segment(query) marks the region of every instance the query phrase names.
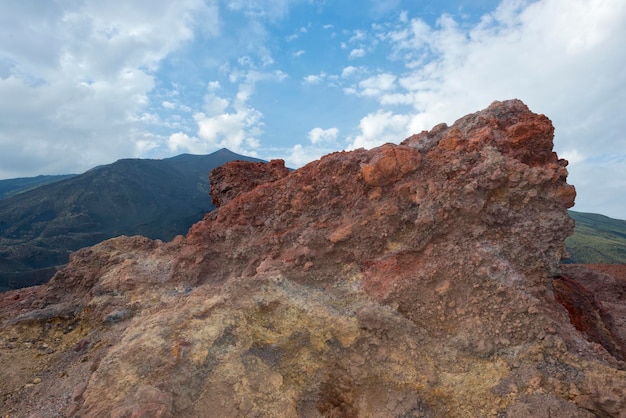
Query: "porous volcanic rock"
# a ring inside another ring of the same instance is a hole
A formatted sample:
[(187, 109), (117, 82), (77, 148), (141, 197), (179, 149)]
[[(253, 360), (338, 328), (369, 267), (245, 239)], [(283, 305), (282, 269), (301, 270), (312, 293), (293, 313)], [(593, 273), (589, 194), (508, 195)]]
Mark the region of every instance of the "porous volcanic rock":
[[(187, 235), (166, 243), (139, 237), (119, 237), (75, 253), (70, 262), (48, 285), (0, 294), (0, 385), (3, 413), (12, 416), (166, 417), (229, 416), (316, 417), (568, 417), (623, 416), (626, 409), (626, 371), (616, 343), (622, 329), (608, 314), (588, 323), (611, 328), (609, 340), (591, 338), (575, 326), (588, 314), (572, 315), (567, 304), (606, 313), (611, 308), (601, 300), (565, 296), (587, 293), (575, 286), (563, 287), (577, 276), (560, 270), (564, 239), (573, 232), (573, 222), (565, 210), (574, 204), (575, 189), (566, 183), (567, 163), (552, 152), (553, 126), (547, 117), (532, 113), (521, 101), (495, 102), (485, 110), (411, 137), (400, 144), (331, 154), (296, 171), (274, 175), (249, 187), (260, 166), (239, 173), (233, 163), (218, 172), (222, 186), (214, 188), (220, 207), (192, 227)], [(623, 307), (624, 299), (612, 298), (610, 302)]]
[(209, 176), (211, 187), (210, 193), (214, 207), (219, 207), (238, 195), (251, 190), (261, 184), (275, 181), (289, 174), (289, 169), (285, 168), (284, 160), (273, 160), (268, 163), (236, 160), (225, 164), (212, 170)]

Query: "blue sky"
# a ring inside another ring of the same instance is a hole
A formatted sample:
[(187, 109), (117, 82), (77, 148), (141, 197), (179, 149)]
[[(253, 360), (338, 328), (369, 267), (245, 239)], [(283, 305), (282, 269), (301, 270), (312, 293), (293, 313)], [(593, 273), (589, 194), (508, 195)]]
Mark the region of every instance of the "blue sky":
[(459, 0), (455, 1), (241, 0), (130, 0), (122, 1), (78, 0), (0, 0), (0, 178), (82, 172), (96, 165), (130, 157), (163, 158), (186, 152), (204, 154), (226, 147), (236, 152), (266, 159), (283, 158), (290, 167), (298, 167), (329, 152), (394, 142), (443, 122), (450, 124), (461, 116), (487, 107), (492, 101), (520, 97), (533, 111), (550, 116), (556, 128), (555, 147), (560, 156), (570, 160), (570, 181), (578, 190), (576, 209), (626, 219), (626, 47), (626, 3), (622, 0)]

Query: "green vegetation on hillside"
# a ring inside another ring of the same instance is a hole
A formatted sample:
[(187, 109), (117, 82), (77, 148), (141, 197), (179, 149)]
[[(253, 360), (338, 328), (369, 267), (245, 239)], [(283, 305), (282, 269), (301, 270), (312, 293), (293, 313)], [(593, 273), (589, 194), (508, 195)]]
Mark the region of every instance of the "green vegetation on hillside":
[(626, 221), (613, 219), (602, 215), (569, 211), (570, 216), (576, 221), (575, 233), (567, 239), (565, 243), (570, 256), (566, 263), (594, 264), (626, 264)]

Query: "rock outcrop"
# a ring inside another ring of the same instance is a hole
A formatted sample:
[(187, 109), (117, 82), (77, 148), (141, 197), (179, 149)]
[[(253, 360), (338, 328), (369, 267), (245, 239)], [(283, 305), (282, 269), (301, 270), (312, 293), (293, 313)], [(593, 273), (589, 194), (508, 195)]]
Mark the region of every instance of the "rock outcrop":
[[(624, 416), (626, 405), (626, 374), (623, 353), (624, 326), (611, 315), (611, 309), (624, 307), (624, 299), (588, 298), (589, 286), (565, 286), (584, 274), (559, 271), (564, 239), (573, 232), (573, 223), (565, 210), (574, 204), (575, 189), (566, 183), (566, 163), (552, 151), (553, 126), (547, 117), (530, 112), (521, 101), (494, 102), (489, 108), (406, 139), (400, 144), (331, 154), (290, 173), (277, 161), (261, 167), (232, 163), (213, 173), (212, 197), (218, 208), (192, 227), (187, 235), (166, 243), (139, 237), (119, 237), (77, 252), (48, 285), (0, 294), (0, 389), (4, 414), (12, 416), (177, 417), (185, 416), (376, 417), (519, 417), (542, 416), (565, 417)], [(580, 322), (594, 325), (583, 329), (575, 321), (588, 316), (571, 309), (580, 293), (596, 317)], [(584, 331), (604, 327), (598, 339)]]
[(214, 169), (210, 172), (209, 178), (211, 186), (210, 196), (215, 207), (219, 207), (241, 194), (249, 191), (264, 183), (273, 182), (282, 178), (288, 175), (289, 171), (284, 164), (284, 160), (273, 160), (268, 163), (234, 160)]

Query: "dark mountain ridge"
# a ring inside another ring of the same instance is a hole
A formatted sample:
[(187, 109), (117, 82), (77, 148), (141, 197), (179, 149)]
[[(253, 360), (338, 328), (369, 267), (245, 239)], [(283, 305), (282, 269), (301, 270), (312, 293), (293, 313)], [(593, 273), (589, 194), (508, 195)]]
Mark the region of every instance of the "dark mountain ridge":
[(261, 161), (223, 149), (208, 155), (195, 155), (185, 154), (161, 160), (141, 159), (124, 159), (92, 169), (82, 174), (58, 181), (0, 200), (0, 288), (17, 288), (45, 282), (50, 278), (58, 266), (66, 263), (70, 252), (118, 235), (141, 235), (154, 239), (169, 240), (179, 234), (183, 234), (206, 213), (214, 209), (209, 196), (208, 173), (214, 168), (232, 160)]
[(63, 180), (75, 176), (75, 174), (67, 174), (65, 175), (41, 175), (33, 177), (28, 177), (0, 180), (0, 200), (6, 198), (25, 192), (29, 191), (41, 186)]

